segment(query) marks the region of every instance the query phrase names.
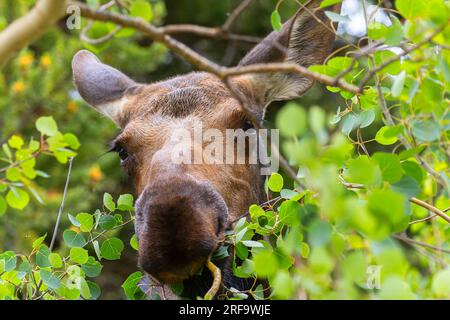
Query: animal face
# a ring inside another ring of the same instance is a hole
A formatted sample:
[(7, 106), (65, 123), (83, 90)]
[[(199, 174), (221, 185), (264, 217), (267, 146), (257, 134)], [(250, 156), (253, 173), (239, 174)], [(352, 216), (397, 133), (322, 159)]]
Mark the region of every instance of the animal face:
[[(98, 58), (90, 52), (84, 50), (77, 53), (73, 60), (74, 81), (81, 95), (89, 104), (114, 121), (122, 130), (115, 139), (113, 149), (119, 155), (123, 169), (133, 178), (138, 198), (136, 204), (136, 231), (139, 241), (139, 266), (151, 276), (164, 283), (175, 283), (193, 276), (216, 249), (223, 238), (224, 231), (231, 227), (231, 222), (246, 211), (250, 204), (259, 202), (262, 198), (261, 185), (263, 178), (260, 174), (258, 165), (248, 163), (248, 154), (237, 155), (234, 163), (218, 164), (206, 159), (198, 163), (177, 163), (172, 156), (180, 151), (180, 143), (172, 137), (181, 129), (185, 135), (194, 136), (198, 123), (204, 129), (213, 129), (225, 136), (226, 129), (248, 129), (249, 122), (234, 94), (213, 74), (199, 72), (191, 73), (153, 84), (138, 84), (119, 71), (100, 62)], [(241, 65), (259, 63), (288, 61), (298, 63), (304, 66), (321, 63), (329, 53), (335, 36), (325, 27), (330, 24), (322, 11), (316, 11), (317, 20), (306, 13), (299, 12), (283, 26), (281, 31), (270, 34), (241, 61)], [(244, 75), (231, 79), (231, 86), (244, 97), (261, 120), (266, 106), (272, 101), (288, 99), (299, 96), (312, 85), (312, 80), (295, 75), (276, 73), (272, 74)], [(205, 140), (198, 141), (194, 138), (192, 143), (181, 145), (182, 153), (194, 155), (205, 147)]]

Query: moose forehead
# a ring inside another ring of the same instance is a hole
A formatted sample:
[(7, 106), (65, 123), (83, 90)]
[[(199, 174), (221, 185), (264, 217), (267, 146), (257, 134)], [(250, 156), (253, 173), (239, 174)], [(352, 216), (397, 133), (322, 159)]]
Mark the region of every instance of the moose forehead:
[[(138, 144), (153, 144), (157, 142), (161, 142), (169, 135), (171, 131), (182, 126), (188, 128), (194, 120), (200, 121), (205, 128), (217, 128), (221, 129), (236, 128), (242, 126), (245, 118), (238, 101), (234, 98), (229, 90), (221, 81), (211, 74), (203, 72), (196, 72), (148, 85), (137, 85), (128, 89), (120, 99), (123, 101), (120, 113), (120, 125), (123, 129), (117, 140), (131, 145)], [(158, 140), (152, 143), (149, 139)]]
[(186, 75), (173, 78), (165, 81), (147, 85), (138, 85), (129, 89), (125, 92), (125, 99), (122, 110), (123, 122), (127, 123), (129, 121), (137, 118), (157, 116), (161, 116), (171, 118), (184, 118), (188, 116), (195, 116), (205, 120), (221, 115), (228, 110), (238, 107), (230, 92), (221, 81), (211, 74), (205, 73), (192, 73)]

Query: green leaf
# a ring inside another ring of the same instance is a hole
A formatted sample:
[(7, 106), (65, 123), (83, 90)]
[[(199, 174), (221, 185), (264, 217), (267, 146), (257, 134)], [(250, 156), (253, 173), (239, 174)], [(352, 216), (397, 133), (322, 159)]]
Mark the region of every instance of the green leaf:
[(83, 235), (74, 231), (70, 230), (65, 230), (63, 234), (63, 238), (65, 243), (70, 247), (83, 247), (85, 244), (86, 246), (86, 241)]
[(309, 256), (310, 252), (310, 248), (306, 242), (302, 242), (301, 245), (300, 249), (300, 253), (302, 257), (302, 258), (307, 259)]
[(268, 184), (269, 189), (274, 192), (279, 192), (282, 190), (284, 182), (283, 178), (280, 174), (276, 173), (272, 173), (272, 174), (269, 179)]
[[(387, 62), (397, 57), (397, 56), (394, 52), (387, 50), (380, 50), (382, 51), (377, 51), (374, 53), (374, 57), (375, 65), (378, 66), (382, 65)], [(395, 75), (401, 72), (400, 60), (397, 60), (397, 61), (387, 64), (383, 69), (378, 72), (382, 73), (387, 73), (393, 75)]]
[(81, 295), (84, 299), (89, 299), (92, 297), (91, 292), (89, 286), (87, 282), (84, 278), (79, 278), (79, 288)]
[(83, 270), (87, 277), (95, 277), (99, 276), (101, 272), (103, 267), (100, 262), (96, 261), (93, 257), (89, 257), (86, 263), (81, 266), (82, 270)]
[(347, 15), (345, 16), (339, 14), (331, 11), (325, 11), (325, 14), (331, 21), (336, 22), (346, 23), (351, 21)]
[(26, 207), (29, 202), (29, 197), (28, 193), (21, 189), (15, 188), (13, 192), (12, 188), (6, 195), (6, 200), (9, 206), (16, 209), (21, 210), (22, 210)]
[(401, 94), (403, 90), (405, 82), (406, 73), (407, 72), (403, 71), (397, 76), (395, 76), (393, 84), (391, 89), (391, 93), (393, 97), (400, 97)]
[(3, 261), (4, 265), (3, 266), (4, 272), (8, 272), (15, 269), (17, 265), (17, 258), (14, 252), (12, 251), (7, 251), (1, 254), (0, 255), (0, 261)]
[(287, 137), (298, 136), (302, 134), (306, 131), (307, 127), (307, 115), (304, 109), (298, 104), (293, 102), (289, 102), (277, 113), (276, 118), (276, 125), (280, 130), (280, 134)]
[(99, 226), (104, 230), (110, 230), (116, 226), (116, 220), (113, 216), (109, 215), (102, 215), (99, 219)]
[(45, 245), (41, 245), (39, 250), (36, 253), (36, 263), (39, 267), (44, 268), (51, 267), (51, 264), (49, 260), (49, 256), (51, 252), (50, 252), (49, 248)]
[(279, 208), (279, 219), (280, 223), (282, 223), (286, 225), (291, 226), (295, 225), (299, 223), (299, 217), (301, 209), (300, 205), (297, 201), (293, 201), (289, 200), (288, 201), (284, 201)]
[(418, 183), (413, 177), (409, 176), (404, 176), (401, 180), (396, 182), (392, 184), (392, 190), (396, 191), (405, 195), (409, 198), (417, 196), (421, 191), (421, 189)]
[(153, 18), (153, 11), (151, 5), (146, 1), (142, 0), (138, 0), (131, 3), (130, 14), (132, 16), (139, 17), (147, 21), (151, 21)]
[(369, 24), (368, 29), (368, 34), (369, 38), (376, 40), (382, 41), (388, 45), (395, 46), (399, 45), (402, 40), (404, 36), (403, 27), (400, 21), (395, 17), (391, 17), (392, 24), (389, 26), (385, 26), (387, 25), (377, 22), (373, 22)]
[(278, 32), (281, 30), (282, 26), (281, 17), (278, 11), (276, 10), (274, 10), (271, 15), (271, 23), (273, 30), (277, 31)]
[(351, 113), (349, 113), (343, 117), (342, 126), (341, 132), (345, 134), (345, 135), (349, 135), (354, 129), (358, 127), (358, 118), (355, 114)]
[(4, 152), (8, 159), (12, 159), (12, 154), (10, 149), (8, 145), (6, 143), (2, 145), (2, 148)]
[(50, 253), (49, 257), (48, 258), (50, 263), (53, 268), (61, 268), (63, 264), (62, 260), (59, 254), (57, 253)]
[(253, 258), (254, 263), (255, 267), (255, 272), (260, 276), (265, 277), (270, 276), (276, 273), (278, 268), (278, 263), (276, 258), (272, 252), (265, 250), (256, 254)]
[(130, 240), (130, 244), (133, 249), (137, 251), (139, 246), (138, 244), (138, 240), (136, 234), (134, 234)]
[(47, 234), (46, 232), (46, 234), (38, 238), (33, 242), (32, 247), (34, 249), (35, 249), (39, 248), (46, 238)]
[(276, 298), (285, 300), (288, 299), (292, 298), (292, 294), (293, 295), (295, 290), (295, 286), (293, 281), (290, 275), (287, 271), (283, 270), (282, 270), (276, 274), (273, 280), (269, 281), (273, 289), (273, 294)]
[(101, 296), (101, 290), (99, 286), (95, 283), (91, 281), (87, 281), (87, 282), (91, 296), (91, 299), (96, 300)]
[(427, 5), (427, 1), (419, 0), (396, 0), (395, 3), (396, 7), (402, 16), (403, 16), (408, 19), (413, 19), (421, 16), (428, 11)]
[(130, 194), (123, 194), (125, 195), (120, 195), (117, 201), (117, 209), (121, 210), (122, 211), (133, 211), (134, 209), (134, 205), (133, 207), (134, 201), (133, 196)]
[(92, 229), (94, 224), (94, 220), (92, 215), (87, 213), (79, 213), (78, 215), (77, 213), (76, 219), (80, 224), (80, 230), (83, 232), (90, 232)]
[(7, 204), (5, 199), (1, 196), (0, 197), (0, 216), (4, 215), (6, 211), (7, 207)]
[(381, 287), (380, 294), (379, 292), (380, 299), (387, 300), (410, 300), (416, 298), (411, 289), (409, 285), (398, 276), (390, 276), (383, 281)]
[(87, 250), (82, 248), (77, 247), (73, 247), (70, 251), (70, 260), (75, 263), (79, 264), (83, 264), (87, 262), (88, 260), (89, 255)]
[(392, 183), (396, 182), (400, 180), (404, 173), (403, 169), (401, 165), (399, 157), (397, 155), (393, 154), (377, 152), (372, 157), (378, 164), (381, 170), (383, 180)]
[(262, 248), (264, 247), (263, 244), (257, 241), (249, 240), (246, 240), (242, 241), (242, 244), (248, 247), (258, 247)]
[(363, 184), (368, 187), (379, 186), (382, 181), (382, 173), (376, 161), (369, 157), (364, 155), (365, 156), (359, 156), (358, 158), (349, 160), (348, 162), (347, 169), (345, 172), (345, 179), (349, 182)]
[(358, 120), (359, 126), (360, 128), (364, 128), (370, 126), (373, 122), (375, 119), (375, 111), (372, 109), (368, 109), (370, 110), (365, 110), (361, 112), (358, 116)]
[(422, 141), (429, 142), (437, 140), (440, 136), (441, 131), (440, 130), (439, 124), (437, 123), (433, 120), (426, 120), (414, 119), (411, 124), (412, 130), (412, 134), (418, 139)]
[(438, 271), (433, 277), (432, 284), (432, 289), (434, 294), (439, 298), (449, 298), (450, 296), (450, 268), (443, 270)]
[(145, 298), (145, 294), (140, 288), (138, 285), (143, 278), (144, 278), (143, 274), (139, 271), (137, 271), (128, 276), (124, 283), (123, 282), (122, 287), (127, 298), (131, 300), (140, 300)]
[(335, 4), (340, 3), (343, 1), (341, 0), (323, 0), (320, 5), (321, 8), (324, 8)]
[(23, 139), (19, 136), (15, 135), (13, 135), (8, 141), (9, 146), (12, 148), (17, 149), (21, 149), (21, 148), (24, 144), (24, 143)]
[(114, 237), (104, 241), (101, 246), (101, 253), (102, 257), (108, 260), (115, 260), (119, 259), (124, 248), (124, 246), (123, 242), (119, 239)]
[(375, 190), (369, 194), (368, 203), (368, 207), (371, 213), (381, 221), (390, 221), (391, 225), (395, 225), (401, 222), (403, 217), (404, 209), (405, 198), (398, 193), (390, 190)]
[(61, 284), (61, 283), (58, 277), (57, 277), (51, 272), (43, 269), (41, 270), (40, 271), (40, 276), (44, 284), (49, 288), (53, 290), (60, 288)]
[(115, 204), (112, 195), (108, 193), (104, 193), (103, 200), (103, 205), (111, 212), (112, 212), (116, 209), (116, 205)]
[(309, 231), (308, 235), (309, 241), (312, 247), (318, 247), (326, 245), (330, 241), (332, 232), (331, 226), (327, 222), (320, 220), (314, 220), (309, 227)]
[(8, 168), (6, 172), (6, 177), (9, 181), (13, 182), (18, 181), (21, 179), (21, 175), (20, 170), (16, 167), (10, 167), (12, 168)]
[(52, 116), (48, 116), (50, 117), (41, 117), (37, 119), (36, 123), (36, 127), (38, 131), (45, 135), (50, 136), (54, 136), (57, 132), (58, 134), (58, 128), (56, 123)]
[(72, 222), (70, 223), (76, 227), (80, 227), (81, 223), (73, 216), (74, 215), (68, 214), (69, 221)]
[(379, 129), (379, 130), (376, 135), (375, 140), (379, 143), (383, 145), (391, 145), (398, 141), (398, 140), (397, 136), (403, 131), (403, 127), (399, 126), (384, 126)]
[(63, 135), (63, 137), (64, 141), (68, 144), (71, 149), (76, 150), (80, 147), (80, 143), (78, 139), (75, 135), (70, 133), (67, 133)]
[(92, 242), (94, 250), (96, 254), (98, 259), (100, 260), (102, 259), (100, 247), (99, 242), (96, 240)]

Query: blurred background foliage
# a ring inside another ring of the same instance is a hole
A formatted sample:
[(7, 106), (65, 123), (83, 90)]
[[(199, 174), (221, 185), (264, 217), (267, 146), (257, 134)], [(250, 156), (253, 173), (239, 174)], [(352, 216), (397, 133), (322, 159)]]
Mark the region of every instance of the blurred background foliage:
[[(373, 139), (382, 126), (381, 113), (374, 94), (366, 93), (363, 101), (355, 101), (355, 117), (365, 110), (373, 110), (363, 119), (369, 123), (360, 131), (361, 123), (340, 112), (349, 109), (349, 96), (333, 93), (321, 85), (315, 85), (307, 94), (291, 103), (275, 103), (269, 108), (266, 123), (267, 127), (280, 127), (283, 139), (281, 147), (293, 164), (300, 165), (300, 177), (310, 177), (309, 186), (321, 194), (320, 198), (306, 197), (298, 215), (303, 218), (286, 226), (301, 224), (300, 232), (309, 234), (301, 247), (292, 247), (287, 239), (276, 249), (286, 255), (298, 255), (298, 259), (284, 264), (285, 260), (261, 253), (260, 258), (256, 249), (252, 262), (257, 274), (264, 277), (269, 276), (277, 298), (291, 298), (297, 285), (312, 298), (372, 298), (364, 287), (367, 267), (372, 264), (383, 265), (383, 271), (390, 276), (379, 298), (408, 298), (421, 297), (421, 290), (430, 290), (432, 278), (428, 276), (448, 267), (448, 255), (407, 250), (398, 242), (385, 237), (393, 231), (403, 230), (405, 220), (392, 218), (392, 225), (385, 229), (385, 220), (373, 220), (368, 208), (354, 195), (365, 191), (346, 190), (334, 177), (344, 163), (350, 168), (344, 175), (347, 181), (378, 185), (380, 172), (372, 159), (358, 158), (347, 163), (361, 151), (353, 141)], [(158, 44), (139, 34), (124, 30), (106, 44), (90, 45), (79, 40), (79, 30), (68, 30), (63, 21), (30, 46), (22, 51), (1, 71), (0, 78), (0, 144), (4, 143), (13, 135), (36, 138), (35, 121), (42, 116), (53, 116), (62, 132), (75, 133), (81, 144), (74, 162), (72, 176), (66, 202), (66, 213), (90, 212), (102, 206), (102, 194), (108, 192), (115, 196), (132, 191), (130, 181), (119, 169), (119, 160), (116, 154), (107, 154), (108, 143), (118, 131), (114, 124), (86, 105), (73, 87), (70, 63), (73, 56), (78, 50), (85, 48), (95, 52), (101, 60), (121, 70), (137, 81), (150, 82), (191, 71), (190, 65)], [(32, 197), (30, 205), (22, 211), (9, 208), (0, 218), (0, 252), (7, 250), (27, 252), (35, 239), (46, 233), (51, 235), (61, 200), (68, 166), (57, 164), (55, 158), (43, 156), (37, 159), (38, 167), (50, 176), (37, 178), (38, 192), (45, 205)], [(238, 4), (239, 0), (149, 0), (151, 12), (139, 12), (158, 25), (189, 23), (207, 26), (220, 26)], [(199, 38), (193, 35), (175, 36), (198, 52), (223, 65), (234, 66), (253, 45), (247, 43)], [(135, 252), (127, 246), (120, 262), (106, 262), (99, 282), (103, 290), (102, 298), (124, 298), (120, 286), (125, 278), (136, 269)], [(232, 27), (238, 33), (262, 37), (271, 31), (270, 16), (277, 1), (255, 0)], [(448, 191), (438, 193), (436, 184), (413, 159), (399, 169), (417, 178), (418, 193), (441, 208), (449, 208)], [(446, 91), (436, 92), (432, 82), (425, 85), (425, 96), (418, 95), (417, 99), (438, 100), (430, 109), (415, 112), (432, 112), (439, 110), (435, 115), (443, 116), (442, 131), (448, 130), (448, 71), (431, 75), (445, 84)], [(411, 227), (412, 233), (420, 236), (423, 241), (448, 248), (449, 227), (437, 218), (426, 224), (418, 224)], [(0, 30), (34, 6), (34, 0), (1, 0), (0, 5)], [(404, 200), (385, 190), (361, 196), (376, 206), (391, 197), (387, 204), (403, 206)], [(448, 171), (448, 144), (430, 146), (442, 150), (433, 156), (433, 166), (439, 171)], [(449, 64), (448, 50), (437, 59), (430, 51), (417, 52), (416, 63)], [(398, 104), (400, 93), (389, 97), (391, 106), (400, 106), (404, 116), (410, 120), (406, 89)], [(338, 49), (346, 40), (355, 42), (361, 34), (361, 29), (348, 27), (336, 44)], [(426, 217), (428, 213), (422, 208), (405, 204), (409, 221)], [(98, 37), (114, 29), (113, 25), (94, 23), (88, 35)], [(403, 68), (410, 76), (402, 86), (409, 89), (415, 85), (412, 75), (419, 66), (408, 61)], [(279, 8), (283, 19), (290, 17), (297, 7), (296, 1), (285, 1)], [(384, 143), (368, 143), (365, 147), (370, 154), (380, 151), (392, 152), (392, 145)], [(299, 264), (309, 258), (308, 267), (297, 269), (292, 275), (285, 272), (293, 263)], [(278, 272), (258, 268), (258, 263), (270, 266), (271, 261)], [(393, 214), (388, 207), (377, 208), (385, 217)], [(62, 229), (71, 225), (65, 213), (63, 214)], [(123, 237), (128, 237), (134, 231), (129, 227), (121, 231)], [(448, 272), (440, 276), (445, 284), (450, 282)], [(396, 78), (388, 78), (385, 86), (391, 88)], [(419, 22), (410, 29), (430, 28)], [(291, 183), (285, 182), (285, 189), (294, 193)], [(368, 233), (370, 241), (361, 236), (360, 231)], [(443, 296), (426, 292), (423, 297)], [(448, 142), (448, 133), (444, 133), (441, 141)], [(346, 61), (333, 61), (341, 67)], [(308, 173), (302, 173), (303, 167), (308, 167)], [(358, 232), (345, 232), (354, 227)], [(377, 27), (371, 37), (376, 38)], [(449, 41), (448, 32), (443, 41)], [(447, 288), (437, 290), (446, 293)], [(252, 268), (247, 275), (255, 273)]]

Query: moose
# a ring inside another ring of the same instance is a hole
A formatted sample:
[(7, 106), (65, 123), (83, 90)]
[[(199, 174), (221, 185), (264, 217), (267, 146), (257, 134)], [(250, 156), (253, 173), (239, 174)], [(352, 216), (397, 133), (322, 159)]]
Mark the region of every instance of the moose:
[[(206, 72), (194, 72), (151, 84), (136, 83), (132, 79), (110, 66), (104, 64), (91, 52), (82, 49), (74, 56), (72, 64), (74, 82), (82, 98), (90, 105), (113, 121), (122, 130), (113, 142), (112, 150), (118, 153), (122, 167), (133, 180), (136, 196), (135, 228), (139, 243), (138, 265), (147, 276), (149, 283), (159, 283), (165, 285), (183, 282), (182, 297), (195, 298), (205, 293), (211, 284), (211, 276), (206, 272), (199, 276), (199, 272), (223, 240), (225, 231), (233, 228), (233, 221), (246, 212), (250, 204), (263, 202), (265, 177), (260, 174), (258, 165), (245, 163), (229, 164), (176, 164), (170, 160), (174, 145), (170, 138), (172, 132), (178, 128), (192, 130), (194, 121), (201, 121), (204, 128), (214, 128), (220, 130), (249, 128), (249, 120), (236, 97), (224, 83), (214, 75)], [(306, 11), (301, 9), (278, 30), (271, 33), (258, 44), (240, 61), (239, 66), (275, 62), (293, 62), (305, 67), (322, 63), (332, 50), (335, 35), (330, 29), (331, 22), (322, 9), (315, 7)], [(230, 84), (246, 101), (261, 122), (264, 118), (265, 110), (272, 101), (286, 100), (299, 97), (313, 85), (313, 80), (296, 74), (276, 72), (271, 73), (247, 74), (231, 77)], [(231, 261), (229, 257), (218, 262), (224, 287), (244, 290), (250, 286), (246, 281), (233, 276)], [(193, 153), (198, 146), (194, 144), (189, 147)]]

